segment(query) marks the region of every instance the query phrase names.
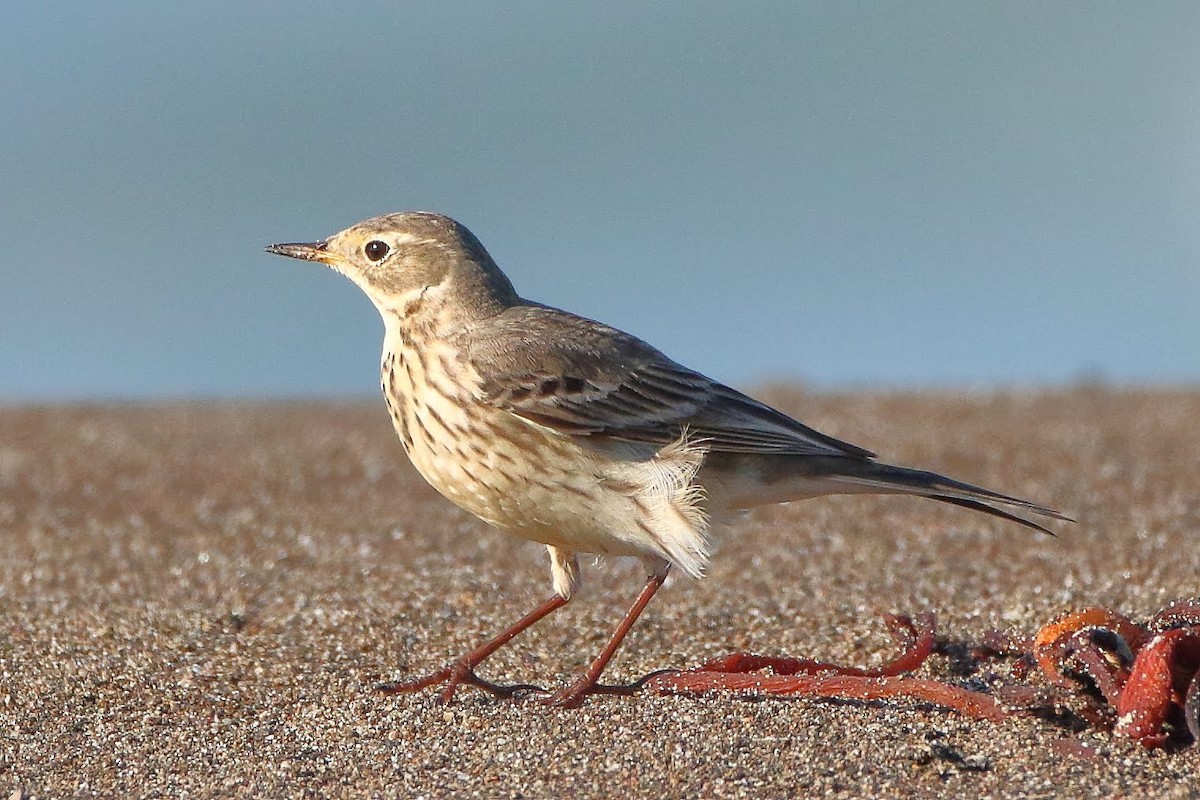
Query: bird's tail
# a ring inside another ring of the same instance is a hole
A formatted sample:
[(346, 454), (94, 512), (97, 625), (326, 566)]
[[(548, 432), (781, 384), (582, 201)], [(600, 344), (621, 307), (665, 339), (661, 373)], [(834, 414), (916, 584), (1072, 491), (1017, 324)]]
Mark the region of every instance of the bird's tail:
[(1053, 536), (1052, 531), (1037, 523), (1011, 512), (1006, 508), (1011, 508), (1041, 516), (1066, 521), (1075, 521), (1056, 510), (931, 472), (881, 463), (865, 459), (846, 460), (845, 469), (824, 477), (827, 482), (846, 485), (844, 491), (848, 493), (896, 493), (920, 496), (978, 511), (1014, 522)]

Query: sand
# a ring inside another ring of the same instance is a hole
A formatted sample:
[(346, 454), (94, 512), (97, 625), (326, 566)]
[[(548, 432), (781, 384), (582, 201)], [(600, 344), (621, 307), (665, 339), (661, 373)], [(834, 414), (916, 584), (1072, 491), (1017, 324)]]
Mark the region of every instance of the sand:
[[(214, 404), (0, 409), (0, 791), (28, 797), (562, 797), (1200, 797), (1200, 747), (1149, 752), (1130, 742), (1026, 716), (995, 725), (910, 701), (875, 703), (724, 697), (601, 697), (572, 712), (500, 701), (471, 689), (443, 707), (429, 694), (381, 698), (371, 686), (433, 669), (516, 618), (550, 593), (544, 550), (491, 530), (435, 495), (407, 464), (379, 401), (323, 404)], [(778, 386), (762, 396), (823, 431), (876, 450), (887, 460), (932, 469), (1059, 507), (1079, 518), (1053, 539), (964, 510), (910, 498), (831, 498), (754, 511), (725, 533), (706, 580), (671, 580), (634, 630), (606, 677), (620, 681), (742, 649), (871, 665), (893, 654), (880, 614), (936, 612), (943, 637), (976, 642), (990, 629), (1029, 632), (1064, 610), (1102, 603), (1143, 618), (1172, 599), (1200, 594), (1200, 391), (1114, 391), (1095, 386), (1047, 392), (827, 395)], [(643, 580), (635, 561), (587, 562), (582, 596), (489, 660), (480, 673), (502, 682), (563, 683), (593, 656)], [(960, 676), (937, 657), (920, 674), (957, 681), (988, 681), (989, 675)], [(1062, 740), (1083, 742), (1096, 756), (1071, 755)]]

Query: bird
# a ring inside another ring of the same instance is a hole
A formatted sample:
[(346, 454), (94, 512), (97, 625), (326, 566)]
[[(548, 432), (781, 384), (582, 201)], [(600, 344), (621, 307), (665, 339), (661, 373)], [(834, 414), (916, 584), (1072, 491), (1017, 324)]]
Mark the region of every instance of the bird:
[(380, 691), (398, 694), (440, 685), (440, 701), (450, 702), (459, 686), (472, 685), (505, 697), (530, 696), (480, 678), (475, 668), (510, 640), (568, 602), (580, 585), (579, 554), (637, 557), (645, 567), (647, 581), (605, 645), (578, 680), (536, 698), (552, 706), (577, 707), (600, 688), (599, 677), (637, 619), (672, 570), (700, 579), (711, 557), (713, 524), (747, 508), (829, 495), (863, 493), (916, 495), (986, 513), (1052, 535), (1052, 530), (1019, 514), (1070, 521), (1057, 510), (927, 471), (882, 463), (870, 451), (819, 432), (763, 402), (680, 364), (637, 337), (608, 325), (522, 297), (476, 236), (455, 219), (436, 213), (411, 210), (372, 217), (316, 242), (270, 244), (269, 253), (326, 265), (355, 282), (379, 311), (384, 329), (380, 384), (395, 431), (414, 467), (441, 495), (506, 534), (546, 545), (553, 593), (520, 620), (441, 669), (416, 679), (379, 684)]

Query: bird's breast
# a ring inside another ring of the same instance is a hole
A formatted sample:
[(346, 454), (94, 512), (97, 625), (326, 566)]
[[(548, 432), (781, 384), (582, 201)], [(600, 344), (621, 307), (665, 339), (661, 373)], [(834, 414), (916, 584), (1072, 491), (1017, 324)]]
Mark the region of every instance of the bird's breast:
[(482, 400), (479, 375), (451, 346), (436, 341), (422, 345), (407, 337), (394, 339), (382, 358), (382, 389), (396, 429), (415, 468), (440, 493), (465, 510), (513, 535), (573, 551), (619, 555), (654, 555), (672, 561), (691, 574), (699, 574), (706, 559), (707, 520), (700, 506), (702, 494), (694, 478), (705, 453), (683, 441), (664, 448), (630, 443), (605, 446), (546, 428)]
[(381, 383), (393, 424), (415, 468), (441, 494), (475, 515), (506, 530), (535, 539), (532, 529), (551, 528), (559, 521), (553, 500), (562, 493), (596, 484), (580, 462), (581, 451), (566, 438), (547, 433), (512, 414), (481, 401), (479, 374), (448, 345), (396, 337), (383, 354)]

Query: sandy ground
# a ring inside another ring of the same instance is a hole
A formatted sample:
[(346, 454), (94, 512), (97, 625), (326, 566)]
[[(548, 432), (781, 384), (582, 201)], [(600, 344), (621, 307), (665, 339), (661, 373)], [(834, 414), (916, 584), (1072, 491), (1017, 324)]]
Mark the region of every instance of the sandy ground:
[[(544, 551), (489, 529), (436, 496), (407, 464), (379, 402), (318, 405), (211, 404), (147, 407), (0, 409), (0, 792), (44, 796), (694, 797), (1200, 797), (1200, 747), (1149, 753), (1134, 744), (1025, 717), (994, 726), (921, 704), (669, 697), (593, 698), (578, 712), (502, 702), (472, 690), (443, 708), (429, 694), (381, 698), (371, 685), (431, 670), (519, 616), (550, 592)], [(820, 429), (876, 450), (887, 460), (926, 467), (1057, 506), (1079, 518), (1053, 539), (963, 510), (908, 498), (832, 498), (755, 511), (726, 534), (706, 580), (672, 582), (657, 597), (610, 669), (609, 678), (624, 681), (661, 667), (685, 667), (739, 648), (873, 665), (893, 652), (878, 615), (936, 611), (943, 636), (975, 642), (990, 628), (1028, 632), (1065, 609), (1103, 603), (1143, 617), (1174, 598), (1200, 594), (1200, 392), (1112, 392), (1092, 387), (1049, 393), (818, 396), (777, 386), (763, 396)], [(590, 659), (642, 582), (639, 565), (621, 560), (586, 565), (587, 586), (579, 599), (493, 657), (480, 672), (499, 681), (564, 682)], [(1098, 752), (1096, 759), (1065, 755), (1056, 741), (1076, 737)], [(961, 681), (937, 658), (922, 674)]]

